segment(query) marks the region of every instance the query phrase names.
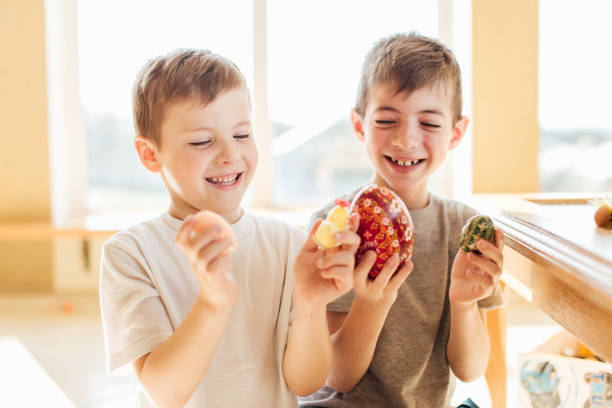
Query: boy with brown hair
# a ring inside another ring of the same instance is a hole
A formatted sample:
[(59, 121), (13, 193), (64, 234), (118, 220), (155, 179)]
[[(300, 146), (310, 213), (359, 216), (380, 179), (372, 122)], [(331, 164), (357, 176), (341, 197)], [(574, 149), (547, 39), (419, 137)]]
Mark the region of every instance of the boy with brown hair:
[(323, 385), (331, 364), (332, 350), (326, 319), (326, 304), (352, 288), (354, 254), (360, 240), (355, 231), (359, 218), (352, 217), (350, 230), (338, 233), (339, 250), (324, 252), (301, 231), (279, 221), (245, 213), (241, 207), (241, 200), (253, 176), (257, 162), (257, 152), (251, 128), (251, 106), (244, 77), (231, 61), (205, 50), (182, 49), (148, 61), (137, 78), (133, 92), (136, 135), (134, 144), (142, 164), (150, 171), (159, 173), (170, 197), (170, 209), (159, 216), (118, 233), (105, 243), (101, 263), (100, 297), (108, 370), (112, 371), (131, 364), (141, 385), (140, 406), (239, 407), (297, 407), (296, 394), (307, 395)]
[[(489, 342), (484, 311), (503, 305), (498, 289), (498, 280), (502, 270), (503, 233), (498, 229), (495, 234), (496, 245), (480, 239), (477, 245), (482, 255), (464, 253), (459, 247), (461, 230), (467, 219), (476, 214), (474, 210), (456, 201), (446, 200), (428, 192), (427, 185), (430, 176), (442, 163), (448, 151), (457, 146), (466, 131), (469, 119), (461, 115), (461, 84), (459, 67), (451, 51), (435, 40), (412, 33), (392, 35), (377, 42), (367, 55), (362, 70), (356, 106), (351, 115), (352, 127), (358, 139), (363, 142), (375, 170), (373, 182), (391, 189), (403, 200), (410, 212), (415, 229), (414, 268), (408, 280), (408, 272), (393, 274), (398, 266), (397, 258), (388, 259), (386, 269), (371, 282), (364, 267), (356, 271), (353, 291), (328, 305), (328, 319), (334, 347), (333, 365), (324, 388), (300, 402), (302, 406), (387, 408), (392, 407), (448, 407), (454, 388), (454, 375), (464, 381), (476, 379), (485, 371), (489, 355)], [(331, 207), (326, 207), (313, 216), (320, 219)], [(342, 198), (351, 201), (358, 189)]]

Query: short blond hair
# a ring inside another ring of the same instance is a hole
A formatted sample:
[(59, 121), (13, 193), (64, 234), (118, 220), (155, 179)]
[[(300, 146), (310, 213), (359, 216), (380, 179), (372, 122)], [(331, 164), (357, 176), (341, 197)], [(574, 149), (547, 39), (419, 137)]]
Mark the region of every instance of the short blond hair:
[(383, 38), (374, 44), (366, 56), (362, 68), (355, 109), (360, 116), (364, 115), (371, 92), (372, 87), (384, 84), (391, 84), (397, 87), (397, 94), (406, 91), (410, 92), (425, 86), (434, 85), (443, 86), (453, 91), (451, 106), (451, 113), (453, 117), (453, 125), (461, 118), (462, 102), (461, 75), (459, 66), (454, 56), (450, 50), (437, 40), (412, 32), (408, 34), (401, 33)]
[(164, 117), (165, 110), (169, 104), (192, 97), (196, 97), (205, 105), (211, 102), (223, 91), (246, 86), (246, 81), (239, 69), (233, 62), (208, 50), (192, 49), (178, 49), (169, 53), (149, 60), (137, 75), (132, 94), (134, 123), (137, 134), (151, 140), (157, 147), (161, 147), (161, 137), (160, 132)]

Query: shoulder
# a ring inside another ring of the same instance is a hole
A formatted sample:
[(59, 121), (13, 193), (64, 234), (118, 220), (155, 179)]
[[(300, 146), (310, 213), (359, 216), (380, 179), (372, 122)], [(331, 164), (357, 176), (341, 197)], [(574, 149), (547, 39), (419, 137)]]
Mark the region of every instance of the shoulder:
[(103, 244), (103, 257), (107, 257), (124, 253), (131, 254), (143, 253), (149, 248), (163, 246), (169, 241), (173, 242), (174, 238), (174, 231), (164, 221), (162, 216), (158, 216), (129, 227), (116, 233)]
[(457, 223), (462, 225), (471, 217), (478, 214), (477, 210), (460, 201), (438, 197), (438, 196), (431, 194), (432, 204), (439, 207), (441, 213), (444, 214), (447, 219), (450, 223)]

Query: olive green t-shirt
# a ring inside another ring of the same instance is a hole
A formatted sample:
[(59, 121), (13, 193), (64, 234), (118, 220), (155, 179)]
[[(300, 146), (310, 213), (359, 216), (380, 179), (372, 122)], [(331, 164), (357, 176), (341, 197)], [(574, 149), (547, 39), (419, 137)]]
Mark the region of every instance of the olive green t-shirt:
[[(469, 218), (476, 214), (475, 210), (456, 201), (444, 200), (430, 193), (430, 200), (425, 208), (410, 211), (414, 227), (415, 244), (412, 259), (414, 266), (412, 273), (400, 288), (397, 299), (391, 308), (381, 332), (369, 368), (353, 390), (347, 393), (341, 393), (326, 387), (300, 401), (300, 406), (388, 408), (392, 407), (427, 408), (448, 407), (454, 390), (455, 380), (448, 363), (446, 352), (450, 329), (450, 314), (448, 294), (452, 264), (459, 247), (462, 227)], [(327, 306), (330, 311), (348, 312), (355, 297), (352, 291)], [(493, 295), (478, 302), (480, 309), (492, 309), (504, 305), (498, 288)], [(323, 218), (334, 205), (330, 204), (314, 214), (311, 223), (318, 218)], [(351, 201), (357, 190), (342, 198)]]

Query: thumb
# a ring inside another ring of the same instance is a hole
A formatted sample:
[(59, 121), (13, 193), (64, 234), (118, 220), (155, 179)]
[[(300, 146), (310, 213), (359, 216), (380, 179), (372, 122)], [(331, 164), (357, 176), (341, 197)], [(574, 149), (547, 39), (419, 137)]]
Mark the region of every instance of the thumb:
[(352, 213), (349, 219), (348, 226), (348, 230), (352, 231), (353, 232), (357, 232), (360, 224), (360, 219), (359, 214), (355, 213)]
[(354, 280), (360, 283), (367, 282), (367, 277), (370, 271), (374, 265), (376, 261), (377, 257), (376, 252), (372, 250), (368, 250), (361, 258), (359, 262), (355, 268), (355, 273)]
[(308, 236), (305, 242), (302, 247), (302, 251), (310, 252), (314, 252), (318, 249), (318, 245), (314, 240), (314, 235), (319, 226), (322, 222), (323, 221), (322, 219), (318, 219), (314, 224), (310, 231)]

